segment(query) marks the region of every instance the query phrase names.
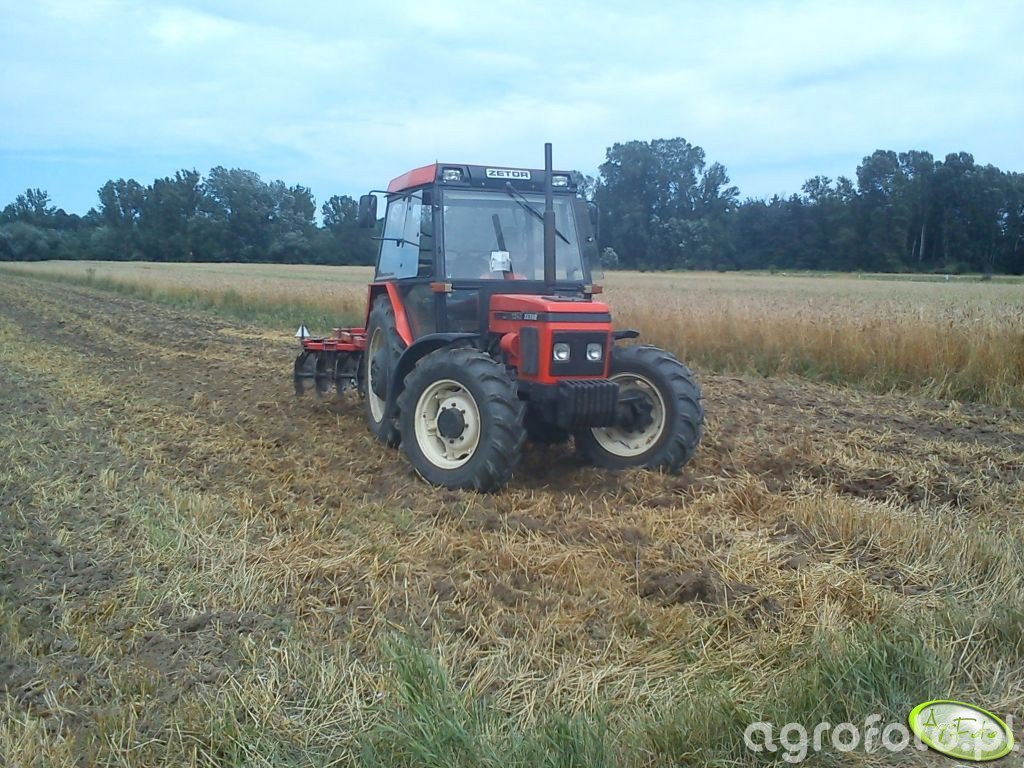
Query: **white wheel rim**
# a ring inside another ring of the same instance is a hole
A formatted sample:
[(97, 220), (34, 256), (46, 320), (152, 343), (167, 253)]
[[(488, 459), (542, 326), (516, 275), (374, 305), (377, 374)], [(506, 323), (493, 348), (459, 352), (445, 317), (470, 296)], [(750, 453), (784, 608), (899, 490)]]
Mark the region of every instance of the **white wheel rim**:
[[(432, 383), (419, 397), (415, 410), (415, 430), (417, 444), (426, 459), (439, 468), (448, 470), (460, 468), (471, 459), (479, 445), (481, 425), (479, 410), (471, 393), (462, 385), (454, 380), (444, 379)], [(438, 419), (441, 413), (448, 408), (456, 408), (460, 413), (465, 425), (461, 434), (454, 438), (445, 438), (438, 429)]]
[(666, 409), (663, 397), (656, 386), (648, 378), (632, 373), (621, 373), (609, 377), (618, 382), (620, 395), (632, 392), (640, 392), (646, 395), (652, 406), (651, 423), (645, 429), (637, 431), (629, 431), (620, 426), (596, 427), (591, 430), (595, 439), (604, 450), (613, 455), (624, 458), (636, 457), (650, 450), (660, 439), (664, 431), (666, 423)]
[(384, 334), (383, 329), (378, 327), (374, 330), (368, 347), (366, 361), (366, 395), (369, 401), (370, 410), (374, 420), (378, 422), (383, 421), (386, 404), (385, 400), (377, 396), (373, 390), (374, 383), (373, 378), (373, 362), (378, 352), (383, 345)]

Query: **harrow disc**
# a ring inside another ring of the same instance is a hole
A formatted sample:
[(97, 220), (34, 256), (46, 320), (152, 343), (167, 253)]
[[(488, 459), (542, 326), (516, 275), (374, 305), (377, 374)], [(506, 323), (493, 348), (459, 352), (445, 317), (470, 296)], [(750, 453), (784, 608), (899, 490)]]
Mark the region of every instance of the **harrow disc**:
[(314, 365), (314, 377), (316, 392), (317, 396), (321, 397), (327, 394), (331, 389), (334, 383), (334, 371), (336, 354), (328, 352), (322, 352), (314, 355), (316, 359)]
[(316, 376), (317, 360), (319, 355), (303, 350), (296, 358), (294, 364), (294, 386), (296, 395), (304, 395), (307, 381), (314, 380)]

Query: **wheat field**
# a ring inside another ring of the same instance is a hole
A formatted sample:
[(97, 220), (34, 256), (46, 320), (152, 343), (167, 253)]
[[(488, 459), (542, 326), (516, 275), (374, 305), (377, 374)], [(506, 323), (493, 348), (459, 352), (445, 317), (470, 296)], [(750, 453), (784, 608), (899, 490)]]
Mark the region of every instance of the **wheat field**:
[[(850, 383), (876, 392), (907, 391), (932, 397), (1024, 406), (1024, 281), (1006, 277), (1000, 282), (963, 278), (950, 281), (872, 276), (834, 276), (608, 272), (603, 282), (617, 325), (639, 329), (645, 338), (699, 367), (720, 371), (778, 376), (793, 375), (829, 383)], [(369, 268), (290, 265), (184, 264), (94, 262), (43, 262), (15, 267), (46, 275), (115, 284), (124, 289), (189, 305), (232, 310), (244, 319), (271, 317), (283, 328), (298, 318), (323, 330), (342, 322), (359, 323), (365, 310), (365, 284), (373, 276)]]

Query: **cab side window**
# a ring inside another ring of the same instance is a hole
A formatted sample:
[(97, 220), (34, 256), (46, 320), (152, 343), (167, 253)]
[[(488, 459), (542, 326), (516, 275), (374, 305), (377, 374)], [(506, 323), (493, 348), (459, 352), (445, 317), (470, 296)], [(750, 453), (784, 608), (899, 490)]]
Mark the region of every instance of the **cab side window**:
[(417, 276), (419, 270), (421, 231), (424, 207), (429, 212), (430, 206), (423, 206), (422, 193), (418, 192), (411, 195), (395, 197), (389, 200), (382, 238), (381, 249), (376, 272), (376, 279), (397, 279)]
[(419, 235), (419, 246), (418, 277), (433, 277), (435, 240), (434, 236), (433, 205), (433, 192), (429, 190), (423, 190), (422, 195), (419, 220), (420, 224)]

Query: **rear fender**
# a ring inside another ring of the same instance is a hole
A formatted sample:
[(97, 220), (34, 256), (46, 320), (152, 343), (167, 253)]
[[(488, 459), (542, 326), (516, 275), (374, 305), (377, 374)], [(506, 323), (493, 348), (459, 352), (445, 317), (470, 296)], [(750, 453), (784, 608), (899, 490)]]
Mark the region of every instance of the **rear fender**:
[(395, 403), (404, 386), (404, 380), (419, 360), (425, 356), (439, 349), (452, 346), (465, 346), (479, 339), (480, 335), (476, 333), (436, 333), (422, 336), (406, 348), (401, 355), (390, 380), (392, 384), (389, 388), (386, 406), (388, 413), (394, 414)]
[(392, 282), (376, 282), (369, 284), (366, 317), (364, 328), (369, 326), (369, 314), (378, 295), (387, 295), (391, 304), (395, 317), (397, 333), (408, 349), (414, 341), (401, 294), (397, 285)]

